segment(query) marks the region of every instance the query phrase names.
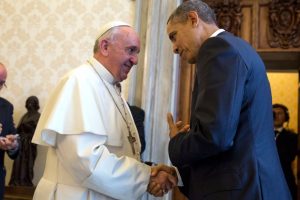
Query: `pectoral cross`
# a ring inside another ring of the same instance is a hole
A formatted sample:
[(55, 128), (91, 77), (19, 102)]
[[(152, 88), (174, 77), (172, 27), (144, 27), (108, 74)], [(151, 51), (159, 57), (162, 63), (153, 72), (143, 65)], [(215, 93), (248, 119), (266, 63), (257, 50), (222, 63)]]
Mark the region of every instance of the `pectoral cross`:
[(128, 137), (127, 137), (131, 147), (133, 153), (135, 156), (135, 152), (134, 143), (136, 142), (136, 138), (132, 136), (131, 132), (129, 129), (129, 133)]
[(124, 102), (121, 96), (121, 85), (120, 83), (116, 83), (115, 86), (116, 86), (115, 89), (117, 93), (120, 98), (120, 100), (124, 113), (124, 117), (123, 115), (117, 104), (116, 103), (118, 110), (119, 108), (120, 113), (126, 124), (128, 131), (128, 135), (127, 137), (131, 147), (133, 154), (134, 155), (136, 155), (134, 144), (136, 142), (136, 138), (133, 136), (132, 135), (131, 131), (129, 126), (130, 126), (127, 120), (128, 118), (127, 112), (125, 107)]
[[(119, 100), (122, 106), (122, 108), (120, 108), (118, 100), (116, 100), (112, 93), (98, 72), (90, 61), (87, 61), (95, 71), (99, 77), (105, 87), (110, 95), (119, 112), (123, 119), (126, 124), (128, 130), (128, 134), (129, 134), (127, 137), (131, 147), (134, 156), (135, 155), (136, 155), (134, 144), (136, 142), (136, 138), (132, 136), (130, 129), (130, 126), (127, 120), (128, 119), (126, 109), (124, 103), (125, 102), (121, 96), (120, 91), (121, 93), (121, 86), (118, 82), (115, 86), (117, 87), (114, 87), (115, 91), (119, 97)], [(123, 112), (121, 110), (123, 107), (124, 113), (123, 115)]]

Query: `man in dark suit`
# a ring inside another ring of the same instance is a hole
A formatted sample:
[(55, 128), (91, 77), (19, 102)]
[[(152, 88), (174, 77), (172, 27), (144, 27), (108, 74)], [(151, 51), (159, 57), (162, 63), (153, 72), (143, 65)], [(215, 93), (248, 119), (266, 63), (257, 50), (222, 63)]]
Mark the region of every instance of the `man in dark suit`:
[[(6, 172), (4, 165), (4, 153), (7, 152), (8, 156), (12, 159), (16, 158), (18, 154), (18, 147), (19, 147), (16, 133), (13, 120), (13, 106), (10, 102), (5, 99), (0, 97), (0, 200), (4, 199), (3, 198), (5, 184), (5, 180)], [(7, 76), (7, 71), (5, 67), (1, 62), (0, 64), (0, 90), (2, 90), (2, 88), (6, 86), (5, 84)]]
[(293, 174), (292, 164), (295, 159), (297, 155), (297, 150), (298, 134), (295, 133), (284, 126), (286, 123), (286, 127), (288, 127), (289, 119), (290, 119), (289, 114), (288, 108), (285, 105), (281, 104), (273, 104), (274, 123), (274, 127), (276, 143), (279, 156), (281, 165), (289, 188), (294, 200), (297, 200), (297, 190), (296, 179), (294, 173)]
[(170, 129), (169, 155), (172, 162), (178, 168), (184, 184), (181, 190), (190, 200), (257, 200), (261, 199), (268, 200), (287, 200), (291, 198), (280, 164), (274, 139), (272, 105), (270, 88), (263, 62), (253, 48), (243, 40), (217, 27), (213, 11), (202, 1), (190, 0), (183, 3), (172, 13), (167, 24), (167, 32), (173, 45), (173, 51), (192, 64), (196, 64), (196, 74), (192, 97), (192, 103), (190, 127), (188, 131), (180, 132), (182, 124), (173, 122), (172, 115), (168, 113), (168, 121)]

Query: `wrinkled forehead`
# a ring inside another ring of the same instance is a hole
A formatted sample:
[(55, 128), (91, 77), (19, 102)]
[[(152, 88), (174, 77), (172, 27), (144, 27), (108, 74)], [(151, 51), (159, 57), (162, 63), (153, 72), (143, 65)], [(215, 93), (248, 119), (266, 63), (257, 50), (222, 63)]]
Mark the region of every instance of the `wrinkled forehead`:
[(121, 26), (123, 27), (118, 27), (119, 31), (119, 33), (121, 33), (123, 35), (127, 37), (128, 36), (133, 36), (138, 37), (138, 35), (135, 30), (131, 27), (125, 26)]
[(128, 45), (136, 46), (139, 47), (140, 45), (140, 40), (138, 35), (136, 31), (131, 27), (125, 27), (126, 26), (118, 28), (120, 29), (119, 34), (117, 34), (117, 39), (119, 36), (119, 39), (123, 42), (124, 42)]
[(183, 22), (180, 22), (176, 20), (177, 21), (171, 20), (167, 23), (167, 32), (168, 34), (174, 31), (180, 31), (182, 27), (187, 23)]
[(174, 21), (169, 21), (167, 24), (167, 29), (166, 29), (168, 34), (173, 30), (176, 24), (177, 23), (172, 22)]

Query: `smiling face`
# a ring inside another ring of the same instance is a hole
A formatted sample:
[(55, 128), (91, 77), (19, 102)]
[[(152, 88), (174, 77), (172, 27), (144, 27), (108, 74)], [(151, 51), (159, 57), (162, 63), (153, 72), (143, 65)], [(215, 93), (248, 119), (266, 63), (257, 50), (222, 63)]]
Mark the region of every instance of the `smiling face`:
[(118, 31), (111, 40), (107, 41), (107, 51), (108, 65), (108, 69), (112, 74), (116, 80), (116, 81), (120, 82), (126, 79), (132, 67), (138, 63), (138, 54), (140, 51), (140, 41), (138, 36), (136, 32), (130, 27), (120, 27)]

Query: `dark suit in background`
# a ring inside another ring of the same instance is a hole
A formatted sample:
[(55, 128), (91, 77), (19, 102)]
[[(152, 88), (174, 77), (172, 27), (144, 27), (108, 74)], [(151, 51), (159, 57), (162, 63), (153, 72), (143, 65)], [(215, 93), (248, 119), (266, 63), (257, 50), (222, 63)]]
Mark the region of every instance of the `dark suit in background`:
[[(13, 118), (13, 106), (10, 102), (5, 99), (0, 97), (0, 122), (2, 125), (2, 131), (0, 135), (2, 137), (4, 137), (9, 134), (15, 134), (16, 132), (14, 125)], [(4, 153), (7, 152), (8, 156), (12, 159), (16, 158), (18, 154), (18, 151), (9, 151), (0, 150), (0, 199), (2, 200), (3, 198), (5, 184), (5, 180), (6, 172), (4, 165)]]
[(145, 137), (144, 124), (145, 114), (144, 110), (136, 106), (133, 106), (129, 105), (130, 110), (132, 114), (135, 124), (137, 128), (141, 144), (141, 155), (144, 152), (146, 144), (145, 141)]
[(288, 185), (293, 197), (293, 199), (297, 200), (297, 187), (295, 177), (292, 168), (292, 163), (295, 159), (297, 155), (297, 149), (298, 135), (295, 133), (291, 131), (284, 128), (276, 137), (276, 143), (280, 160), (283, 171)]

